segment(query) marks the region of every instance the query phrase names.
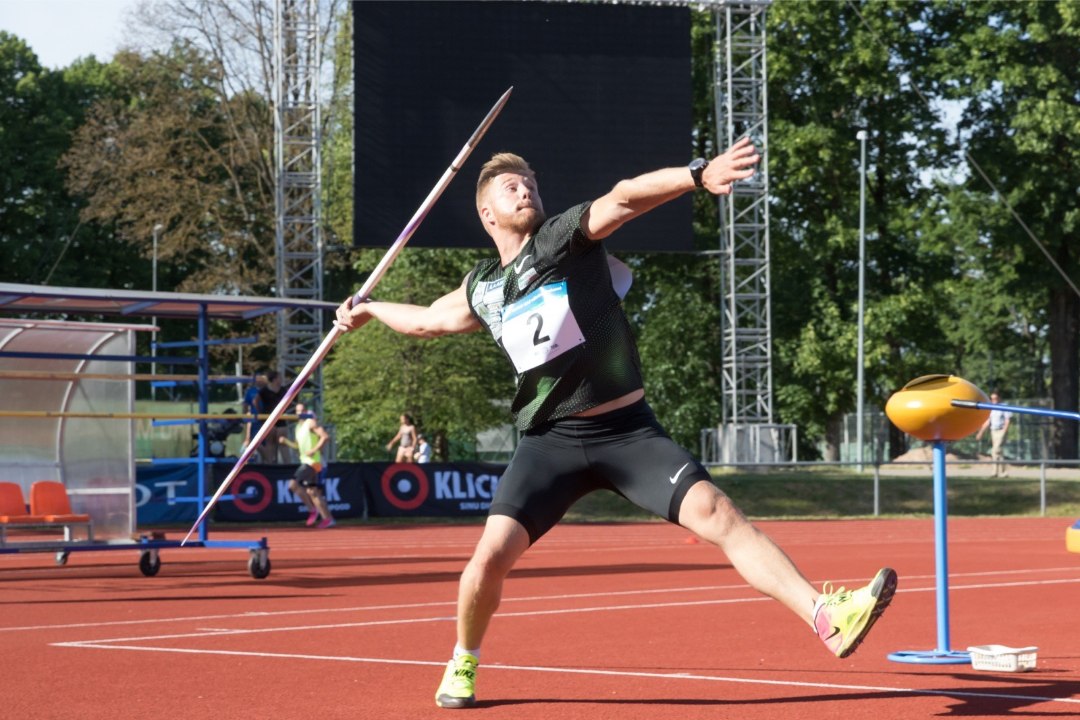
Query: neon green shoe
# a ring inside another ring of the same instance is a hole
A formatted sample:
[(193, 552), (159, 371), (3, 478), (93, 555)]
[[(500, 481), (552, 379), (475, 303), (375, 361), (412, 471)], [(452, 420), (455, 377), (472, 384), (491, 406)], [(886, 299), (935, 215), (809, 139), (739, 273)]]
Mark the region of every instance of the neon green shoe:
[(475, 683), (478, 660), (475, 656), (468, 654), (462, 654), (449, 662), (440, 685), (435, 696), (436, 703), (439, 707), (456, 709), (472, 707), (476, 704), (475, 693)]
[(854, 652), (892, 600), (898, 583), (896, 571), (884, 567), (877, 574), (871, 583), (851, 592), (842, 587), (832, 592), (831, 583), (826, 583), (814, 610), (814, 627), (819, 637), (838, 658), (845, 658)]

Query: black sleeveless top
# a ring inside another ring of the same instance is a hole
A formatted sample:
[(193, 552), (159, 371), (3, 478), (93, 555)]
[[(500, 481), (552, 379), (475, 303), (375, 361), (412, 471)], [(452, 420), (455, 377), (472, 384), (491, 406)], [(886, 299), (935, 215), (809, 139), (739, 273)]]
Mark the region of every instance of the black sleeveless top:
[(640, 361), (629, 323), (613, 285), (606, 251), (601, 242), (590, 241), (580, 229), (580, 219), (591, 203), (584, 203), (547, 220), (525, 244), (516, 259), (504, 268), (497, 257), (482, 261), (467, 276), (466, 290), (471, 311), (499, 344), (517, 371), (517, 391), (511, 408), (518, 428), (524, 430), (586, 410), (643, 387)]

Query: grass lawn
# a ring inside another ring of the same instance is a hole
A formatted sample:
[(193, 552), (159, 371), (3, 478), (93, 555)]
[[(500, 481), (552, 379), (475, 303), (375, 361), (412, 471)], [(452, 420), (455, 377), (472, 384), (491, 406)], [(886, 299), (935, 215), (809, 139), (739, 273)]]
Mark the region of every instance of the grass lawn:
[[(805, 518), (872, 517), (874, 513), (874, 483), (872, 473), (857, 474), (850, 471), (800, 469), (763, 472), (718, 471), (713, 475), (717, 484), (751, 518)], [(947, 478), (949, 516), (1010, 515), (1038, 515), (1040, 511), (1040, 481), (1038, 477), (1017, 477), (997, 478), (964, 475)], [(878, 510), (882, 516), (933, 516), (933, 477), (928, 469), (926, 476), (880, 477)], [(583, 498), (566, 516), (570, 521), (647, 519), (651, 516), (613, 493), (602, 491)], [(1046, 515), (1080, 518), (1080, 479), (1047, 479), (1046, 484)]]
[[(874, 518), (874, 481), (871, 471), (859, 474), (851, 470), (804, 468), (751, 471), (714, 470), (714, 481), (751, 519)], [(984, 477), (973, 473), (971, 466), (948, 470), (948, 511), (950, 516), (1036, 516), (1040, 514), (1040, 482), (1037, 469), (1014, 469), (1008, 478)], [(912, 468), (903, 476), (882, 475), (879, 484), (879, 514), (883, 517), (933, 517), (932, 474), (928, 465), (925, 474)], [(583, 498), (567, 513), (565, 520), (571, 522), (607, 522), (653, 520), (657, 518), (610, 491), (599, 491)], [(1080, 518), (1080, 473), (1059, 474), (1046, 480), (1046, 516)], [(362, 523), (376, 525), (457, 523), (483, 524), (484, 515), (459, 517), (371, 517), (365, 520), (341, 520), (345, 524)], [(214, 523), (215, 527), (242, 529), (247, 525), (236, 523)], [(160, 529), (187, 530), (187, 525), (153, 526)], [(295, 522), (280, 524), (291, 527)]]

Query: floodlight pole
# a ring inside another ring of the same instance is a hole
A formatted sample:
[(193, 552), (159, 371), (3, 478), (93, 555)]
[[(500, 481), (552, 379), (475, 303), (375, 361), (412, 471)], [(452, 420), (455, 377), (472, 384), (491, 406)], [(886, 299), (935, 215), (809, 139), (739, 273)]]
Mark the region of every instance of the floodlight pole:
[[(164, 228), (162, 224), (158, 223), (153, 226), (152, 230), (153, 240), (152, 263), (152, 292), (157, 293), (157, 273), (158, 247), (159, 237)], [(152, 332), (151, 356), (156, 358), (156, 345), (157, 333), (156, 326), (157, 324), (156, 315), (152, 317), (152, 324), (156, 328)], [(151, 385), (152, 400), (156, 400), (156, 388), (152, 380)], [(151, 374), (156, 376), (156, 361), (152, 361)]]
[(858, 315), (857, 324), (858, 328), (857, 351), (857, 450), (858, 472), (863, 472), (864, 452), (864, 325), (865, 265), (865, 205), (866, 183), (866, 142), (868, 135), (865, 130), (859, 130), (856, 136), (860, 143), (860, 186), (858, 288)]

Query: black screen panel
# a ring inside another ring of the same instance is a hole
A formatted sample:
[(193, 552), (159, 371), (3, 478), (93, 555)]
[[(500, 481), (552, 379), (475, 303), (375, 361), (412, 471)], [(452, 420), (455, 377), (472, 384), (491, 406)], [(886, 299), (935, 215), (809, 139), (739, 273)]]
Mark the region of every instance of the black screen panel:
[[(355, 246), (386, 247), (397, 237), (497, 98), (511, 85), (515, 88), (509, 103), (410, 241), (412, 247), (491, 247), (491, 241), (481, 227), (475, 211), (475, 184), (481, 165), (496, 152), (509, 151), (526, 157), (537, 174), (542, 198), (549, 216), (605, 193), (619, 179), (688, 161), (691, 152), (690, 17), (687, 7), (596, 5), (537, 2), (354, 2), (355, 77)], [(692, 250), (691, 207), (688, 195), (627, 225), (612, 238), (613, 248), (638, 250)]]

